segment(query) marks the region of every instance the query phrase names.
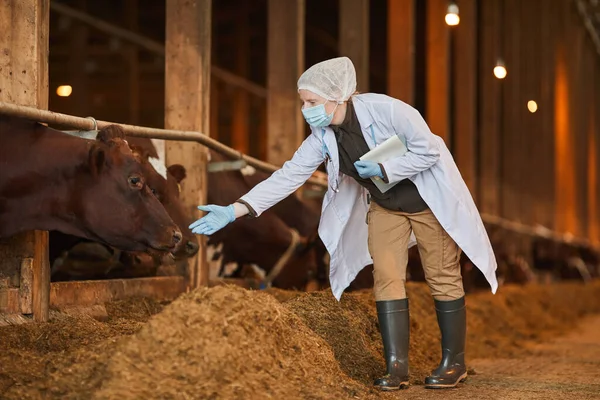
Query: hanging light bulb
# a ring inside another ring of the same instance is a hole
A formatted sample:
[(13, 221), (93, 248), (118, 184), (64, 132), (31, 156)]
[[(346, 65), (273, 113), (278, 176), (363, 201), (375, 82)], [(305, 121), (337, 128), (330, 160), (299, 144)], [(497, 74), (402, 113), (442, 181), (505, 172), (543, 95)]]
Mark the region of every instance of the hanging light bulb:
[(68, 97), (71, 95), (72, 91), (72, 87), (69, 85), (62, 85), (58, 87), (56, 91), (57, 95), (61, 97)]
[(450, 26), (455, 26), (459, 24), (460, 20), (459, 14), (459, 10), (458, 6), (454, 3), (453, 2), (449, 4), (445, 18), (445, 22)]
[(504, 63), (501, 59), (500, 60), (499, 58), (493, 71), (495, 76), (499, 79), (503, 79), (506, 77), (507, 73)]
[(531, 101), (528, 101), (527, 106), (528, 110), (532, 113), (534, 113), (537, 111), (538, 107), (537, 103), (533, 100), (529, 100)]

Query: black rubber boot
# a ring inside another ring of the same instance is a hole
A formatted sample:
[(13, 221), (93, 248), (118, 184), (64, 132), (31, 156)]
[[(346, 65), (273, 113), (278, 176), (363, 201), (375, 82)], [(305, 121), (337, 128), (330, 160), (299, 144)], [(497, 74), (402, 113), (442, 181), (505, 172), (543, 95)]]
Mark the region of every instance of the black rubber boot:
[(383, 390), (396, 390), (409, 385), (408, 370), (409, 332), (410, 328), (409, 318), (408, 299), (402, 299), (400, 300), (380, 301), (376, 302), (380, 330), (383, 342), (385, 361), (386, 359), (387, 372), (385, 376), (375, 380), (374, 385)]
[(432, 389), (451, 388), (456, 387), (458, 383), (465, 380), (467, 376), (467, 371), (464, 358), (466, 335), (466, 314), (465, 297), (459, 299), (450, 301), (440, 301), (434, 300), (435, 304), (438, 323), (441, 332), (442, 358), (440, 364), (425, 381), (425, 387)]

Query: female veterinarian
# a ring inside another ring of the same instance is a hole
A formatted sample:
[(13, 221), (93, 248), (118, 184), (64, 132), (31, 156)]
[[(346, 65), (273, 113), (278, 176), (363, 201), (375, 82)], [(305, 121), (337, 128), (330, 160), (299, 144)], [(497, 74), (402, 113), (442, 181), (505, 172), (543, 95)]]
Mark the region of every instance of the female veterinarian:
[[(405, 286), (409, 247), (417, 243), (429, 289), (433, 297), (441, 334), (442, 356), (440, 364), (425, 380), (426, 388), (453, 388), (468, 375), (465, 364), (466, 309), (459, 259), (461, 249), (484, 274), (494, 294), (497, 288), (495, 257), (476, 206), (443, 140), (432, 133), (418, 111), (399, 100), (380, 94), (357, 94), (355, 69), (349, 58), (339, 57), (316, 64), (303, 73), (298, 82), (298, 91), (302, 104), (302, 112), (312, 131), (289, 161), (267, 179), (256, 186), (236, 203), (226, 206), (209, 205), (198, 208), (209, 213), (190, 226), (194, 233), (210, 235), (240, 217), (249, 214), (256, 217), (298, 189), (324, 161), (328, 175), (328, 190), (323, 201), (319, 233), (330, 254), (330, 280), (332, 292), (337, 300), (363, 267), (374, 263), (374, 292), (388, 373), (374, 382), (383, 390), (395, 390), (408, 385), (409, 307)], [(381, 163), (358, 160), (366, 153), (395, 134), (406, 144), (408, 151)], [(383, 194), (370, 178), (376, 176), (395, 185)]]

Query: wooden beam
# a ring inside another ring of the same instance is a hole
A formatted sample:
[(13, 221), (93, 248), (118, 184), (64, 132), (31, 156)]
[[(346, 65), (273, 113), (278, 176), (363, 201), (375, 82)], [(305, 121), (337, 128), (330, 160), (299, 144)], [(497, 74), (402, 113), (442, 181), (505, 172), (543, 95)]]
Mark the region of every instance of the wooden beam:
[(575, 93), (576, 97), (573, 110), (576, 123), (576, 129), (571, 131), (574, 133), (575, 146), (574, 150), (576, 185), (576, 202), (577, 230), (574, 234), (578, 236), (587, 237), (589, 221), (587, 204), (588, 196), (588, 141), (589, 120), (587, 111), (591, 102), (590, 79), (593, 72), (590, 64), (591, 58), (596, 59), (599, 55), (595, 53), (594, 49), (590, 42), (584, 26), (582, 26), (580, 18), (572, 18), (576, 35), (577, 55), (574, 60), (572, 76), (574, 80)]
[[(0, 100), (43, 109), (48, 109), (48, 60), (49, 0), (5, 0), (0, 8), (0, 24), (2, 31), (0, 39)], [(7, 271), (12, 284), (19, 283), (22, 258), (32, 258), (32, 311), (37, 321), (46, 321), (48, 317), (49, 275), (50, 269), (48, 263), (48, 241), (47, 232), (37, 231), (14, 236), (0, 250), (1, 271)]]
[(220, 81), (213, 77), (211, 80), (210, 103), (210, 125), (209, 129), (211, 137), (216, 140), (220, 140), (219, 137), (219, 102), (221, 87)]
[[(534, 218), (534, 212), (537, 201), (536, 186), (538, 169), (535, 163), (536, 143), (542, 135), (541, 128), (542, 119), (541, 113), (547, 110), (534, 113), (529, 112), (527, 103), (531, 101), (540, 102), (540, 52), (541, 42), (539, 26), (541, 22), (539, 17), (540, 1), (536, 0), (529, 0), (520, 4), (521, 21), (529, 21), (521, 25), (520, 48), (519, 54), (520, 62), (520, 95), (517, 107), (521, 120), (519, 127), (521, 163), (518, 185), (518, 191), (520, 195), (520, 219), (524, 224), (533, 225), (537, 222)], [(523, 171), (531, 171), (524, 174)], [(548, 155), (542, 155), (537, 155), (541, 157)]]
[(595, 180), (594, 175), (596, 171), (590, 171), (590, 157), (594, 156), (590, 151), (590, 133), (593, 126), (590, 111), (593, 106), (593, 100), (594, 94), (590, 87), (594, 87), (594, 65), (598, 56), (589, 42), (584, 27), (578, 26), (577, 31), (581, 39), (581, 57), (576, 73), (577, 101), (575, 117), (578, 121), (578, 129), (576, 133), (576, 148), (575, 152), (577, 184), (577, 212), (579, 223), (579, 230), (576, 236), (589, 237), (592, 221), (595, 215), (590, 215), (591, 210), (589, 206), (590, 192), (595, 189)]
[(595, 62), (595, 83), (593, 92), (594, 94), (594, 106), (593, 110), (594, 122), (595, 148), (595, 162), (596, 166), (595, 171), (596, 182), (595, 187), (595, 201), (590, 203), (591, 207), (593, 207), (596, 216), (595, 221), (595, 235), (590, 238), (600, 248), (600, 62)]
[(542, 82), (539, 107), (542, 131), (538, 141), (538, 151), (534, 157), (537, 172), (536, 187), (536, 206), (534, 210), (535, 215), (534, 220), (538, 223), (552, 230), (556, 229), (555, 218), (555, 181), (554, 177), (555, 167), (555, 75), (557, 40), (558, 15), (561, 12), (548, 2), (542, 2), (540, 9), (541, 24), (540, 28), (542, 40), (540, 48), (541, 61), (540, 72), (540, 78)]
[(291, 0), (285, 1), (269, 0), (268, 5), (268, 78), (267, 115), (268, 119), (267, 148), (267, 160), (276, 165), (281, 165), (292, 157), (304, 138), (304, 123), (299, 108), (299, 103), (297, 91), (297, 81), (304, 69), (304, 30), (305, 0)]
[(22, 260), (21, 267), (20, 280), (19, 295), (20, 313), (25, 314), (33, 314), (33, 270), (34, 270), (33, 266), (34, 262), (33, 258), (25, 258)]
[(501, 127), (501, 92), (504, 82), (495, 78), (493, 71), (498, 57), (502, 55), (500, 44), (502, 26), (500, 22), (500, 0), (487, 0), (480, 3), (480, 15), (479, 34), (480, 38), (479, 49), (480, 56), (479, 60), (479, 74), (480, 78), (479, 92), (481, 116), (479, 122), (479, 173), (480, 179), (478, 183), (479, 193), (477, 197), (479, 201), (479, 208), (482, 213), (499, 216), (501, 201), (500, 193), (501, 189), (501, 177), (500, 173), (501, 159), (500, 133)]
[(339, 52), (341, 56), (346, 56), (350, 58), (355, 66), (357, 78), (357, 90), (364, 92), (369, 91), (369, 40), (370, 36), (369, 31), (369, 13), (370, 0), (345, 0), (339, 2)]
[[(600, 168), (600, 62), (597, 61), (595, 65), (596, 77), (594, 94), (595, 92), (594, 106), (595, 104), (594, 112), (595, 120), (594, 125), (595, 129), (596, 159), (597, 164)], [(595, 204), (597, 216), (596, 220), (597, 232), (596, 242), (600, 248), (600, 173), (597, 168), (596, 198), (598, 200)]]
[(561, 2), (560, 7), (557, 7), (559, 22), (555, 27), (558, 32), (556, 36), (558, 40), (555, 79), (555, 165), (555, 195), (556, 200), (555, 207), (556, 229), (561, 232), (569, 232), (573, 234), (577, 233), (576, 188), (574, 144), (572, 135), (575, 125), (573, 107), (573, 73), (574, 57), (578, 47), (576, 42), (575, 27), (570, 19), (570, 4)]
[[(588, 192), (587, 202), (588, 226), (588, 236), (590, 241), (594, 243), (600, 242), (600, 198), (599, 194), (600, 178), (600, 162), (598, 149), (600, 145), (598, 142), (600, 138), (599, 129), (596, 113), (600, 110), (597, 105), (598, 95), (594, 90), (590, 90), (588, 110), (588, 126), (587, 137), (588, 163), (587, 167), (588, 173), (588, 180), (587, 184)], [(599, 68), (596, 61), (592, 57), (591, 62), (591, 83), (590, 87), (594, 89), (598, 87), (597, 81), (600, 80)]]
[[(236, 88), (234, 93), (231, 144), (233, 148), (248, 155), (249, 151), (250, 132), (249, 125), (250, 98), (247, 91), (240, 88)], [(236, 73), (240, 76), (246, 78), (250, 59), (249, 17), (249, 5), (248, 0), (244, 0), (238, 5), (237, 16), (237, 21), (235, 25), (235, 33), (236, 43), (235, 47), (232, 51), (236, 51)]]
[(454, 30), (453, 65), (453, 98), (454, 104), (453, 153), (461, 174), (471, 192), (472, 196), (476, 199), (476, 159), (477, 99), (477, 0), (459, 0), (455, 3), (459, 7), (460, 21), (459, 29)]
[(21, 309), (20, 294), (19, 289), (15, 288), (0, 288), (0, 313), (13, 314), (21, 314)]
[(388, 62), (387, 70), (388, 76), (388, 95), (401, 100), (415, 107), (415, 43), (416, 7), (415, 0), (388, 0), (388, 18), (387, 25), (388, 35), (387, 40)]
[(521, 41), (521, 17), (519, 0), (505, 0), (503, 4), (505, 17), (504, 22), (505, 29), (504, 34), (505, 45), (504, 50), (508, 73), (505, 79), (503, 102), (503, 116), (504, 122), (502, 136), (502, 205), (501, 216), (512, 221), (521, 222), (521, 214), (520, 210), (521, 192), (520, 181), (522, 172), (522, 144), (521, 107), (523, 107), (521, 93), (520, 49)]
[[(167, 3), (165, 88), (165, 128), (198, 131), (208, 135), (210, 116), (209, 110), (210, 94), (211, 26), (212, 0), (172, 0)], [(206, 172), (207, 149), (199, 144), (168, 141), (166, 145), (166, 157), (167, 165), (178, 163), (183, 165), (187, 170), (188, 178), (182, 182), (182, 190), (181, 199), (189, 215), (201, 217), (196, 207), (206, 202), (207, 177)], [(200, 249), (196, 256), (191, 259), (189, 266), (189, 285), (193, 288), (208, 284), (208, 270), (205, 256), (206, 240), (203, 236), (200, 241)]]
[[(135, 125), (140, 124), (140, 84), (139, 51), (138, 47), (134, 45), (128, 45), (125, 49), (125, 56), (128, 66), (127, 83), (126, 87), (128, 87), (127, 93), (129, 97), (128, 106), (129, 104), (129, 114), (128, 123)], [(130, 31), (135, 32), (138, 30), (138, 0), (129, 0), (124, 3), (125, 11), (126, 25)]]
[[(63, 98), (53, 97), (57, 100), (68, 101), (68, 109), (75, 115), (79, 115), (84, 116), (89, 115), (89, 103), (90, 93), (88, 83), (88, 74), (85, 68), (85, 63), (89, 61), (88, 54), (88, 41), (89, 29), (86, 24), (75, 24), (71, 26), (68, 50), (69, 62), (66, 69), (65, 67), (55, 69), (64, 69), (67, 74), (68, 81), (63, 82), (59, 81), (59, 84), (70, 84), (73, 88), (73, 93), (67, 98)], [(78, 0), (77, 4), (80, 9), (86, 9), (87, 0)], [(53, 79), (56, 83), (57, 75), (53, 73)], [(49, 96), (57, 96), (51, 90)], [(52, 50), (54, 51), (54, 45)]]
[(450, 71), (450, 35), (449, 27), (444, 23), (448, 4), (447, 0), (427, 0), (426, 14), (426, 46), (427, 50), (426, 59), (426, 120), (432, 132), (442, 138), (450, 149), (450, 89), (449, 85)]
[(89, 306), (101, 304), (106, 302), (134, 297), (148, 297), (160, 300), (172, 300), (185, 291), (186, 283), (184, 277), (174, 276), (160, 277), (89, 281), (55, 282), (51, 284), (50, 297), (50, 303), (52, 307), (76, 306)]

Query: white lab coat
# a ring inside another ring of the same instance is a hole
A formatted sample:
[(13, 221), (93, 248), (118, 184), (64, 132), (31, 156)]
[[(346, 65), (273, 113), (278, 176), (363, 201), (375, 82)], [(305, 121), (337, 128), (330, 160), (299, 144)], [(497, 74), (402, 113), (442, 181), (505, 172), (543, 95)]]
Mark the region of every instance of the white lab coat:
[[(443, 139), (432, 133), (418, 111), (409, 105), (385, 95), (368, 93), (353, 96), (353, 104), (366, 141), (370, 150), (396, 133), (406, 145), (409, 152), (383, 163), (390, 182), (411, 179), (415, 184), (420, 194), (446, 231), (484, 275), (495, 293), (498, 285), (495, 272), (497, 265), (490, 242), (476, 206)], [(322, 162), (326, 162), (329, 186), (322, 205), (319, 233), (330, 255), (330, 279), (331, 289), (336, 299), (340, 300), (342, 294), (363, 267), (372, 263), (367, 244), (368, 229), (365, 217), (368, 211), (367, 191), (353, 179), (339, 172), (339, 160), (337, 142), (332, 129), (328, 128), (314, 128), (290, 160), (268, 178), (242, 197), (259, 215), (266, 210), (298, 189), (312, 174)], [(416, 244), (413, 233), (408, 247)]]

